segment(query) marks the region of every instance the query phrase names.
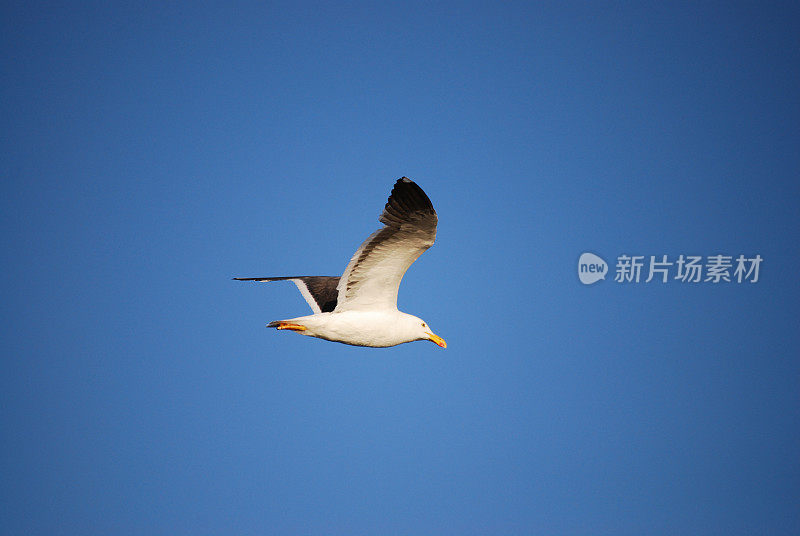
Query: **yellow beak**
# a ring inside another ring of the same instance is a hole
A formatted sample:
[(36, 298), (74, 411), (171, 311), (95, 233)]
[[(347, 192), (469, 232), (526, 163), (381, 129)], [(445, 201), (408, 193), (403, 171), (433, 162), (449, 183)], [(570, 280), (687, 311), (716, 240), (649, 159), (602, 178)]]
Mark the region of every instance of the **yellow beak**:
[(429, 337), (428, 341), (429, 340), (433, 342), (439, 346), (439, 347), (446, 348), (447, 346), (445, 340), (438, 336), (432, 333), (426, 333)]

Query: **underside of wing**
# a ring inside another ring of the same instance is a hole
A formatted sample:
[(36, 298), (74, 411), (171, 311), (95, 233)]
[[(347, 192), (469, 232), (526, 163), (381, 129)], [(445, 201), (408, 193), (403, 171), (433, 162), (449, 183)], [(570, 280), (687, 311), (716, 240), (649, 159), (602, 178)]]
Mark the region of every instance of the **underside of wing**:
[(336, 311), (364, 309), (396, 309), (398, 288), (405, 272), (416, 259), (434, 243), (436, 234), (437, 215), (429, 199), (420, 187), (404, 176), (396, 182), (380, 219), (384, 226), (366, 239), (352, 257), (338, 284), (338, 299)]
[(330, 312), (334, 310), (337, 304), (337, 299), (338, 293), (337, 286), (341, 277), (321, 276), (282, 276), (280, 277), (240, 278), (234, 278), (235, 280), (246, 281), (266, 282), (287, 280), (293, 282), (301, 293), (304, 298), (315, 313)]

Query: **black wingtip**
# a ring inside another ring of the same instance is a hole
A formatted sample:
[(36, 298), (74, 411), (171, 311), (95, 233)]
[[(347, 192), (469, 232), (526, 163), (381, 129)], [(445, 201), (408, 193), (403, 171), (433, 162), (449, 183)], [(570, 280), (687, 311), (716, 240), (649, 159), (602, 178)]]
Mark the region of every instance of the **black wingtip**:
[(415, 213), (435, 215), (436, 213), (430, 200), (423, 190), (414, 181), (404, 176), (397, 180), (391, 192), (380, 221), (388, 225), (399, 223), (409, 215)]

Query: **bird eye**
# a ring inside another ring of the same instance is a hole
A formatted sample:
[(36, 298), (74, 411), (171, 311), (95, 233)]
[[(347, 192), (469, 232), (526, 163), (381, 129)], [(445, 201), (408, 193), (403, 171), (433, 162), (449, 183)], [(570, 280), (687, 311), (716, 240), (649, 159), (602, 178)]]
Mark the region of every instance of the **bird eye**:
[(424, 322), (420, 325), (423, 327), (427, 327), (425, 323)]

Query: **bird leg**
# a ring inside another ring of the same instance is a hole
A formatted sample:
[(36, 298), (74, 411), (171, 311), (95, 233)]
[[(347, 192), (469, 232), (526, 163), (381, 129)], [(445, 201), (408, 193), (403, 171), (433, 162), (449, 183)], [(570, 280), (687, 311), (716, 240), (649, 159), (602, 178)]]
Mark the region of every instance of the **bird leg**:
[(279, 330), (305, 331), (307, 329), (304, 325), (294, 324), (287, 322), (281, 322), (279, 321), (275, 327)]

